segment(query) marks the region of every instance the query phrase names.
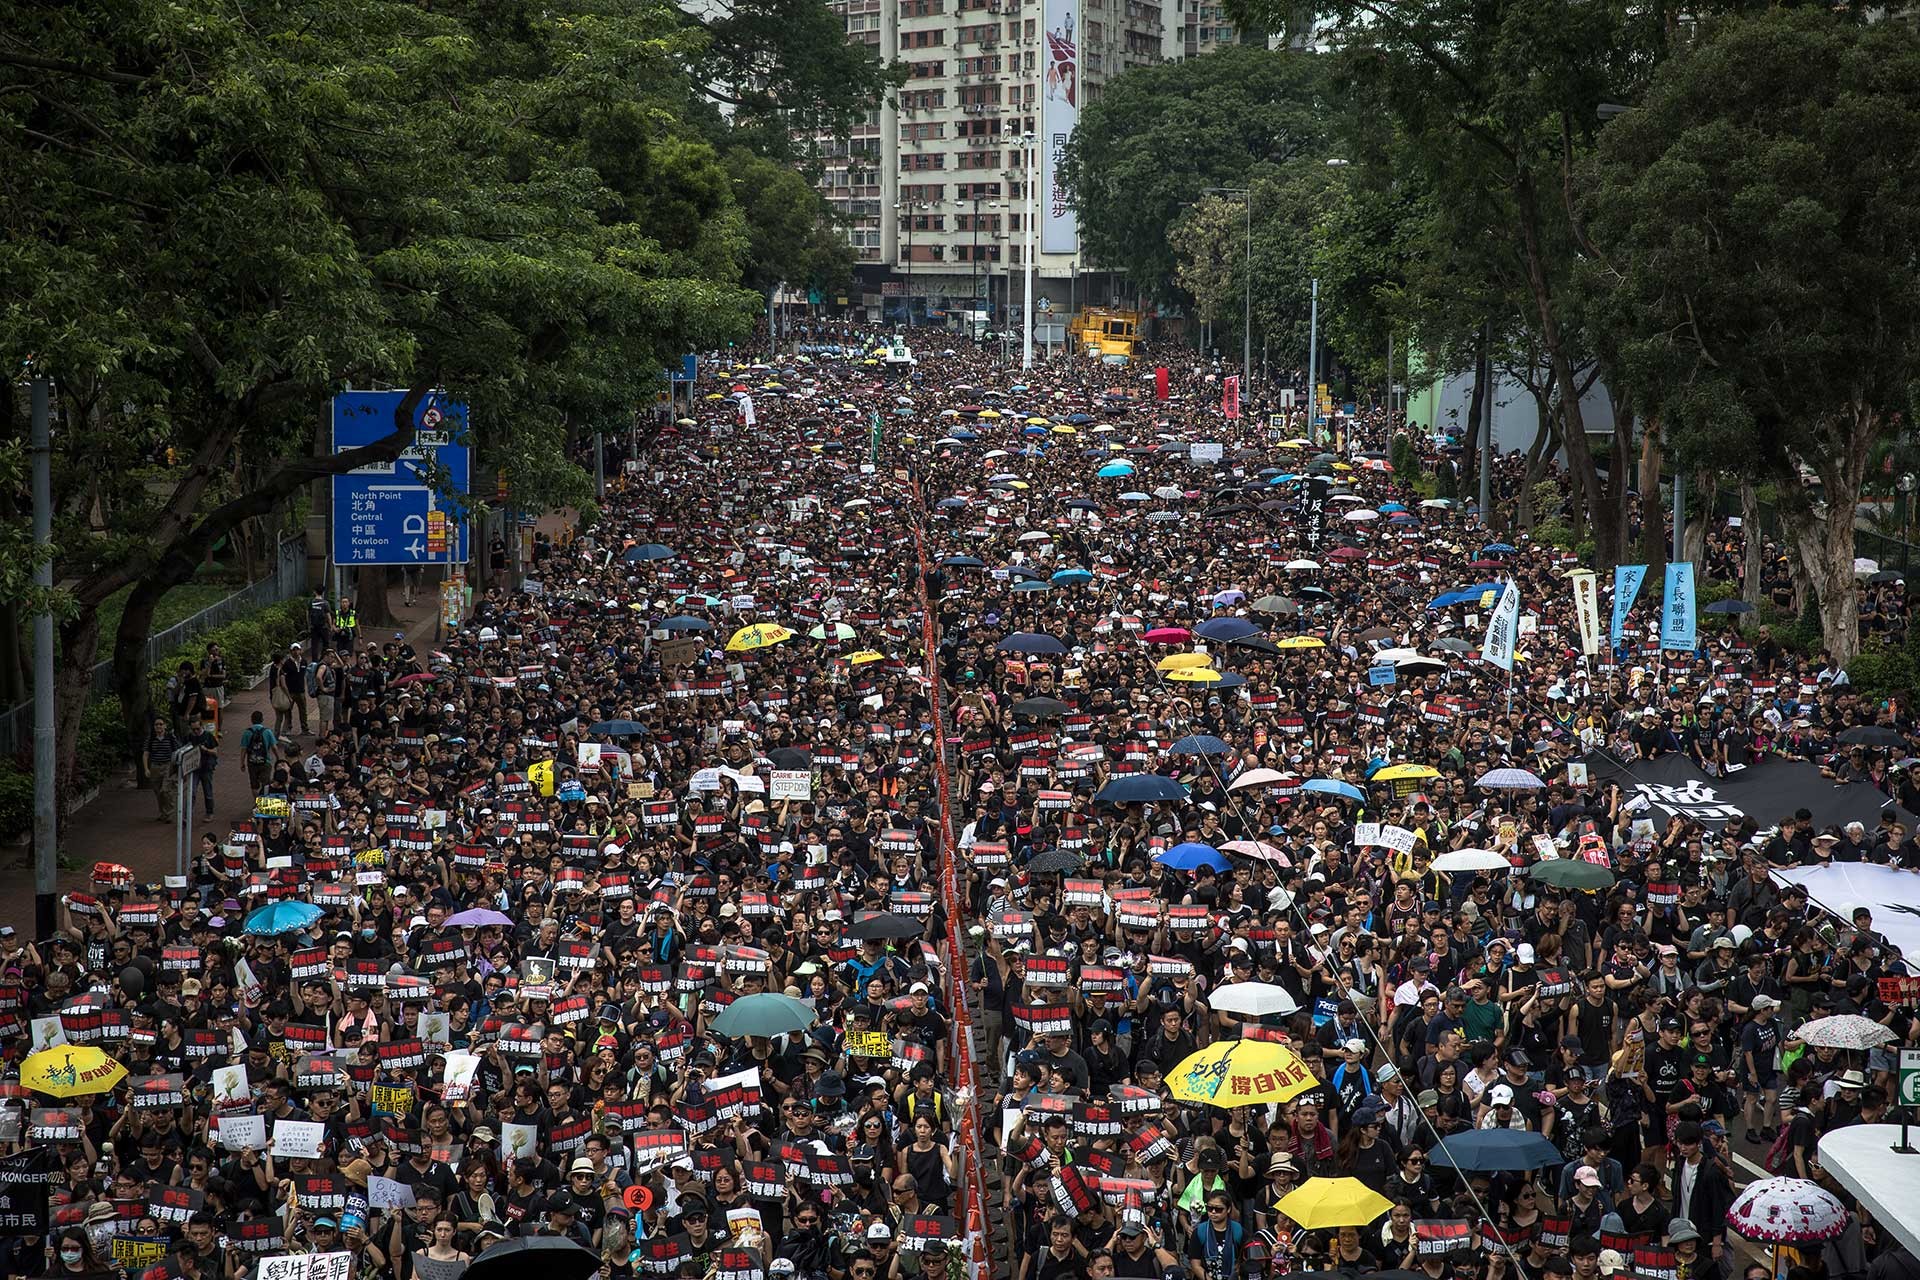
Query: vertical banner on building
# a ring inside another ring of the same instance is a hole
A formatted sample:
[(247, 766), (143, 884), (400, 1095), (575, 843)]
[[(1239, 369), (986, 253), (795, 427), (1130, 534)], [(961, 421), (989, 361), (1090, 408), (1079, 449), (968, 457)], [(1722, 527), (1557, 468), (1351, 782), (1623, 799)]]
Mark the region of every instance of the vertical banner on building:
[(1042, 167), (1040, 250), (1045, 253), (1073, 253), (1077, 251), (1077, 215), (1062, 181), (1064, 154), (1077, 122), (1080, 71), (1078, 53), (1079, 34), (1078, 0), (1044, 0), (1045, 41), (1042, 109), (1040, 118)]
[(1590, 657), (1597, 656), (1600, 650), (1597, 589), (1597, 576), (1592, 570), (1575, 570), (1570, 576), (1579, 629), (1582, 654)]
[(1238, 375), (1230, 375), (1223, 379), (1223, 394), (1222, 407), (1225, 418), (1232, 420), (1237, 419), (1241, 416), (1240, 399), (1240, 380)]
[(1509, 580), (1491, 611), (1481, 650), (1483, 660), (1508, 672), (1512, 672), (1519, 624), (1519, 594), (1517, 583)]
[(1617, 646), (1622, 641), (1625, 620), (1641, 588), (1647, 573), (1647, 565), (1618, 565), (1615, 571), (1615, 585), (1609, 642), (1611, 646)]
[(1696, 603), (1694, 567), (1690, 561), (1667, 564), (1662, 612), (1661, 649), (1692, 651), (1696, 645)]
[(1170, 396), (1170, 370), (1164, 366), (1157, 366), (1154, 371), (1155, 385), (1155, 400), (1160, 401), (1167, 401)]

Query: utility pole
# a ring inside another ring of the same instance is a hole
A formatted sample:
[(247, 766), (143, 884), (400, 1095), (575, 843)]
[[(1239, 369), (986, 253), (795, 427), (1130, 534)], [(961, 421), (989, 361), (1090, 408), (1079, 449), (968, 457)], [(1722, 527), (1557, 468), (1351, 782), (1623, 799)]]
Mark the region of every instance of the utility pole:
[(34, 733), (33, 740), (35, 895), (37, 937), (50, 937), (56, 928), (57, 864), (57, 833), (54, 785), (55, 759), (54, 630), (49, 598), (53, 585), (50, 464), (50, 385), (46, 375), (36, 373), (31, 380), (31, 477), (35, 555), (33, 580), (43, 599), (33, 621), (34, 658)]
[(1496, 453), (1493, 444), (1493, 367), (1491, 347), (1491, 323), (1484, 326), (1486, 356), (1478, 381), (1483, 395), (1481, 421), (1479, 496), (1480, 524), (1483, 529), (1491, 530), (1490, 514), (1492, 470)]
[(1034, 134), (1022, 134), (1023, 166), (1023, 177), (1025, 188), (1025, 214), (1023, 262), (1024, 297), (1023, 304), (1024, 322), (1022, 368), (1029, 371), (1033, 366), (1033, 285), (1035, 242), (1034, 226), (1035, 218), (1035, 173), (1037, 154)]
[(1317, 446), (1319, 442), (1318, 423), (1317, 368), (1317, 328), (1318, 282), (1317, 277), (1311, 281), (1310, 322), (1310, 340), (1307, 396), (1309, 401), (1309, 437)]
[(1671, 551), (1670, 561), (1676, 563), (1684, 562), (1685, 494), (1685, 477), (1682, 471), (1676, 470), (1673, 481)]
[(598, 498), (604, 499), (606, 491), (604, 448), (604, 433), (597, 430), (594, 435), (595, 453), (595, 474), (596, 494)]

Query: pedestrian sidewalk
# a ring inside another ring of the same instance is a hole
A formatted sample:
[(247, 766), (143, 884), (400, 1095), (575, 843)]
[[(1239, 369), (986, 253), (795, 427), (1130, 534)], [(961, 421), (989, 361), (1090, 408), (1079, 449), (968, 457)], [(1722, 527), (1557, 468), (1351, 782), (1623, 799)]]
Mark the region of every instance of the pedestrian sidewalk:
[[(59, 874), (60, 892), (88, 891), (92, 866), (99, 861), (116, 862), (131, 868), (136, 883), (158, 882), (176, 871), (174, 824), (160, 820), (158, 805), (151, 790), (133, 788), (129, 773), (105, 783), (97, 797), (71, 817), (60, 833), (60, 848), (70, 867)], [(274, 716), (264, 684), (234, 693), (223, 711), (219, 765), (215, 774), (215, 807), (209, 818), (196, 794), (189, 857), (204, 832), (226, 833), (233, 821), (250, 815), (253, 801), (237, 742), (255, 710), (262, 711), (270, 728)], [(35, 923), (30, 849), (24, 867), (11, 876), (9, 891), (0, 895), (0, 921), (31, 934)], [(393, 593), (394, 615), (402, 622), (407, 641), (423, 656), (432, 648), (438, 595), (423, 595), (413, 607), (401, 605), (397, 588)], [(384, 641), (388, 635), (362, 627), (360, 641)], [(299, 735), (296, 712), (294, 743), (305, 748), (314, 742), (313, 734)]]

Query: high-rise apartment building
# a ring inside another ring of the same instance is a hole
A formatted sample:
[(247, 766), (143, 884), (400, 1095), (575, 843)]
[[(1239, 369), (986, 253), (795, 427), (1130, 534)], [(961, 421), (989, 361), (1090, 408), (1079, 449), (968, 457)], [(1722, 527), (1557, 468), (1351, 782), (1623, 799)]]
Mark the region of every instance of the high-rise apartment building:
[[(823, 192), (844, 218), (859, 263), (859, 290), (870, 314), (894, 317), (960, 310), (992, 310), (997, 324), (1020, 309), (1029, 165), (1037, 171), (1047, 57), (1041, 0), (827, 0), (845, 20), (849, 40), (870, 45), (882, 59), (904, 64), (909, 74), (894, 103), (879, 107), (843, 142), (824, 145)], [(1078, 66), (1075, 94), (1079, 107), (1098, 99), (1104, 85), (1131, 67), (1153, 64), (1185, 52), (1177, 28), (1170, 32), (1160, 0), (1078, 0), (1073, 29)], [(1035, 297), (1061, 313), (1075, 302), (1084, 265), (1078, 253), (1035, 253)], [(1036, 191), (1035, 207), (1044, 217), (1045, 203)]]

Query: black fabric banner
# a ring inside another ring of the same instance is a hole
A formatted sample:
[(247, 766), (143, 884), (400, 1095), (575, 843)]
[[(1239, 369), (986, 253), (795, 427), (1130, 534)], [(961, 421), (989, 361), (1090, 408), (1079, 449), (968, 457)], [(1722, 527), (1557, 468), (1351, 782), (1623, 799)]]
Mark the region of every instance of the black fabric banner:
[(1634, 807), (1630, 819), (1648, 818), (1661, 833), (1675, 816), (1689, 818), (1714, 831), (1746, 814), (1767, 828), (1804, 807), (1812, 814), (1817, 831), (1859, 820), (1872, 832), (1887, 808), (1912, 829), (1915, 819), (1876, 788), (1864, 783), (1836, 784), (1810, 762), (1769, 757), (1720, 779), (1708, 776), (1682, 754), (1669, 754), (1648, 760), (1623, 761), (1607, 752), (1594, 752), (1584, 757), (1592, 781), (1618, 783), (1628, 804)]
[(0, 1236), (44, 1235), (49, 1232), (50, 1218), (49, 1212), (50, 1182), (54, 1171), (53, 1147), (35, 1147), (0, 1160)]
[(1309, 557), (1318, 552), (1325, 538), (1328, 493), (1332, 483), (1330, 477), (1316, 475), (1306, 478), (1299, 504), (1301, 535), (1305, 550)]

